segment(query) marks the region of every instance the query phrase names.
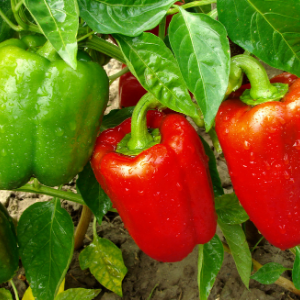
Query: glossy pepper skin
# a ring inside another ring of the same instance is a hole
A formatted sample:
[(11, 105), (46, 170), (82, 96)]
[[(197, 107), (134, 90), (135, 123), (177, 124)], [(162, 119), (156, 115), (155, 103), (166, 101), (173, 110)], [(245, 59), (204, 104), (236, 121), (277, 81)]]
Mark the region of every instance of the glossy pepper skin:
[(100, 184), (112, 201), (114, 206), (118, 211), (128, 231), (142, 251), (154, 259), (164, 262), (171, 262), (180, 261), (190, 253), (197, 244), (203, 244), (207, 242), (214, 236), (216, 229), (216, 217), (214, 205), (212, 185), (208, 168), (208, 159), (205, 153), (201, 142), (195, 130), (181, 114), (166, 114), (156, 111), (147, 111), (147, 124), (149, 128), (159, 128), (161, 135), (161, 142), (144, 151), (135, 157), (119, 154), (115, 152), (117, 145), (130, 130), (132, 120), (128, 119), (115, 128), (106, 130), (98, 137), (91, 162), (95, 175)]
[[(283, 250), (300, 244), (300, 119), (300, 79), (289, 81), (289, 91), (280, 102), (268, 102), (252, 107), (243, 103), (238, 99), (230, 99), (222, 103), (216, 118), (216, 129), (227, 163), (234, 189), (242, 205), (257, 228), (270, 243)], [(283, 80), (280, 82), (288, 82)]]
[(99, 128), (101, 119), (108, 100), (109, 88), (107, 75), (101, 66), (91, 61), (83, 61), (79, 60), (77, 70), (74, 70), (56, 55), (46, 50), (43, 45), (36, 53), (27, 50), (29, 46), (19, 40), (9, 40), (0, 45), (0, 184), (0, 189), (14, 189), (24, 185), (33, 175), (44, 185), (55, 186), (68, 182), (80, 171), (90, 158)]
[(18, 268), (19, 258), (17, 243), (17, 239), (13, 222), (7, 211), (4, 206), (0, 202), (0, 284), (5, 282), (9, 280), (13, 277), (16, 272)]

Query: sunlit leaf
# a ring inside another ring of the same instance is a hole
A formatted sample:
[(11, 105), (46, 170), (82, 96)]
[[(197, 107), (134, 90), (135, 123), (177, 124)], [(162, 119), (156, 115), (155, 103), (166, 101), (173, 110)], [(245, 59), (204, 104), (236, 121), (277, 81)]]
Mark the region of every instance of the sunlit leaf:
[(204, 116), (205, 125), (207, 130), (211, 128), (216, 114), (227, 90), (230, 65), (230, 55), (229, 44), (226, 31), (223, 25), (219, 22), (204, 14), (198, 14), (190, 13), (179, 7), (180, 13), (173, 17), (169, 29), (169, 37), (172, 48), (179, 65), (185, 81), (189, 89), (194, 95), (201, 110)]
[(285, 1), (279, 0), (266, 1), (258, 0), (218, 0), (218, 13), (219, 19), (225, 26), (232, 41), (252, 53), (271, 66), (300, 76), (300, 0), (294, 0)]
[(158, 25), (170, 7), (176, 0), (125, 0), (127, 1), (119, 0), (103, 0), (99, 1), (93, 0), (78, 0), (81, 16), (94, 31), (107, 34), (118, 33), (128, 36), (136, 36), (147, 30), (151, 29)]
[(53, 300), (58, 291), (67, 271), (73, 254), (74, 242), (74, 228), (72, 220), (67, 211), (61, 208), (60, 201), (56, 200), (49, 202), (36, 203), (28, 207), (23, 213), (18, 224), (18, 233), (21, 259), (25, 269), (26, 277), (31, 287), (36, 300)]
[(122, 297), (122, 281), (127, 272), (127, 268), (124, 264), (121, 251), (115, 244), (108, 240), (103, 238), (95, 237), (94, 238), (93, 242), (81, 252), (79, 258), (80, 266), (82, 270), (89, 268), (91, 272), (100, 283), (108, 289), (112, 291)]
[(77, 33), (79, 26), (79, 12), (78, 5), (76, 0), (44, 0), (40, 1), (32, 0), (24, 0), (26, 7), (30, 12), (43, 31), (45, 35), (59, 54), (72, 68), (76, 69), (77, 65), (76, 55), (77, 57)]

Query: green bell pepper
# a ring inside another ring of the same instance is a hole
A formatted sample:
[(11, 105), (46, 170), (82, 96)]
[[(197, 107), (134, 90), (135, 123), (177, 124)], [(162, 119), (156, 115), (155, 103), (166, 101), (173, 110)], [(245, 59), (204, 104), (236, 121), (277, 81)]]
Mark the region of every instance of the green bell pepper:
[(47, 42), (34, 53), (25, 41), (12, 39), (0, 43), (0, 189), (15, 189), (23, 185), (34, 175), (44, 185), (55, 186), (63, 184), (71, 180), (77, 173), (81, 171), (91, 156), (109, 94), (109, 87), (108, 78), (102, 67), (95, 63), (86, 59), (79, 60), (77, 70), (72, 69), (60, 58), (50, 43)]
[(7, 281), (13, 277), (18, 268), (19, 256), (17, 244), (17, 239), (13, 222), (7, 211), (4, 206), (0, 202), (0, 284)]

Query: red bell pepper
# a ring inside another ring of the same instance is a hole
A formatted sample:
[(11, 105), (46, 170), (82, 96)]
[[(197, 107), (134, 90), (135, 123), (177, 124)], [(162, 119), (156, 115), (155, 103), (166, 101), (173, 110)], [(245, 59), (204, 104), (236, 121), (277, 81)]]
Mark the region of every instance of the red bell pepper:
[[(300, 79), (295, 80), (295, 76), (285, 73), (276, 77), (272, 81), (290, 84), (294, 82), (285, 96), (274, 101), (262, 103), (254, 106), (247, 105), (238, 99), (229, 99), (222, 103), (216, 117), (216, 131), (228, 165), (229, 172), (235, 192), (242, 205), (257, 228), (269, 242), (283, 250), (300, 244), (300, 116)], [(256, 89), (267, 93), (272, 87), (260, 77), (256, 80), (257, 70), (255, 66), (251, 71), (247, 70), (248, 76), (252, 77), (250, 93)], [(260, 99), (258, 97), (253, 97), (253, 104)], [(270, 100), (268, 95), (265, 100)]]
[[(154, 259), (164, 262), (171, 262), (180, 261), (190, 253), (197, 244), (203, 244), (207, 242), (214, 236), (216, 229), (216, 216), (214, 208), (213, 191), (208, 168), (208, 160), (201, 142), (195, 130), (181, 114), (166, 114), (153, 110), (147, 112), (147, 128), (145, 123), (146, 134), (149, 129), (157, 128), (160, 132), (154, 145), (135, 156), (117, 153), (119, 144), (130, 131), (133, 138), (134, 131), (135, 113), (143, 99), (142, 98), (135, 110), (132, 120), (128, 119), (116, 127), (102, 132), (97, 139), (91, 162), (96, 178), (118, 211), (128, 231), (142, 251)], [(142, 142), (146, 139), (142, 138)]]

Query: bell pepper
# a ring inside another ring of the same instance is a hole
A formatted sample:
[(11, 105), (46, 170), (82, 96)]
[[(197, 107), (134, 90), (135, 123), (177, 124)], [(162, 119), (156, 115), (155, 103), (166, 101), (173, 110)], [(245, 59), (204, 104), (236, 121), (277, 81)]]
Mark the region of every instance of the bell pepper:
[(13, 222), (7, 211), (4, 206), (0, 202), (0, 267), (0, 284), (4, 283), (12, 278), (16, 272), (18, 268), (19, 258), (17, 243), (17, 239)]
[(216, 218), (212, 186), (208, 168), (208, 158), (205, 153), (201, 141), (193, 127), (181, 114), (166, 114), (154, 110), (148, 111), (146, 120), (146, 112), (141, 109), (150, 95), (146, 94), (139, 102), (134, 111), (132, 119), (127, 119), (117, 127), (103, 131), (97, 139), (91, 163), (96, 178), (113, 203), (130, 234), (142, 251), (154, 259), (164, 262), (171, 262), (180, 261), (190, 253), (197, 244), (203, 244), (207, 242), (214, 236), (216, 229)]
[[(300, 79), (295, 80), (295, 76), (284, 73), (270, 81), (277, 82), (271, 85), (264, 70), (258, 62), (251, 62), (252, 58), (241, 55), (237, 60), (239, 65), (243, 69), (250, 80), (251, 90), (245, 90), (239, 99), (229, 99), (222, 103), (216, 117), (216, 131), (228, 165), (229, 172), (235, 192), (242, 205), (257, 228), (270, 243), (283, 250), (300, 244), (300, 152)], [(280, 96), (277, 91), (284, 90), (289, 88), (288, 92)]]
[[(22, 186), (34, 175), (41, 183), (51, 186), (63, 184), (69, 181), (80, 171), (90, 158), (99, 129), (101, 119), (108, 100), (109, 88), (107, 75), (101, 66), (87, 59), (79, 60), (77, 70), (72, 70), (58, 55), (49, 42), (45, 43), (42, 47), (32, 48), (22, 40), (11, 39), (0, 44), (0, 164), (0, 189), (14, 189)], [(34, 46), (39, 46), (38, 41)]]

